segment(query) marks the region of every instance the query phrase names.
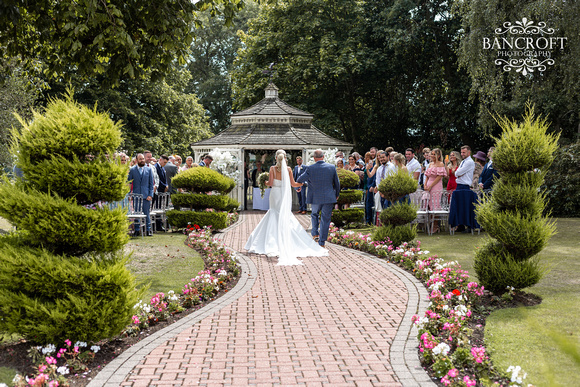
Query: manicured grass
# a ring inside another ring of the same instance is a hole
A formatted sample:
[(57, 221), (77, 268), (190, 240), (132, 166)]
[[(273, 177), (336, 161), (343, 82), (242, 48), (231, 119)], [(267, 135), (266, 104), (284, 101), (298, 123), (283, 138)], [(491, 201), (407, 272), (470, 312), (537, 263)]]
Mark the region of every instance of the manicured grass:
[[(561, 334), (580, 351), (580, 293), (578, 285), (580, 284), (580, 218), (564, 219), (557, 219), (557, 233), (550, 241), (548, 247), (540, 253), (543, 262), (551, 269), (538, 284), (525, 290), (543, 297), (543, 302), (538, 306), (494, 311), (487, 320), (486, 329), (486, 346), (492, 353), (492, 360), (498, 369), (505, 370), (511, 365), (518, 365), (529, 374), (525, 382), (540, 386), (568, 386), (577, 385), (577, 376), (580, 372), (580, 365), (551, 339), (550, 335), (554, 333)], [(487, 235), (483, 232), (482, 235), (460, 234), (453, 236), (446, 234), (436, 234), (432, 236), (418, 235), (422, 248), (447, 260), (457, 260), (470, 274), (476, 280), (473, 265), (474, 251)]]
[(13, 369), (5, 367), (0, 367), (0, 383), (3, 383), (9, 386), (12, 385), (12, 381), (16, 375), (16, 371)]
[(143, 301), (148, 302), (153, 295), (159, 292), (167, 293), (170, 289), (179, 294), (184, 286), (204, 268), (203, 260), (197, 252), (184, 244), (186, 236), (179, 233), (157, 233), (152, 237), (142, 237), (132, 238), (126, 246), (126, 251), (133, 252), (128, 267), (137, 277), (138, 281), (141, 281), (140, 287), (148, 284), (149, 288), (143, 296)]

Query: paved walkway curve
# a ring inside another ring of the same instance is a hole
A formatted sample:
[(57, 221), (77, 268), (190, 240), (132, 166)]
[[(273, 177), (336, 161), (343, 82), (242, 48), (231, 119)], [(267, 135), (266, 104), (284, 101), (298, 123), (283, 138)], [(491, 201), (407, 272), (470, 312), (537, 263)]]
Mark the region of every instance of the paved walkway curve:
[[(411, 316), (416, 313), (423, 314), (427, 306), (427, 293), (422, 284), (405, 271), (372, 256), (328, 243), (330, 257), (303, 257), (304, 266), (276, 266), (277, 259), (255, 254), (239, 255), (243, 273), (236, 287), (218, 300), (134, 345), (105, 367), (88, 386), (132, 386), (313, 385), (435, 386), (419, 364), (415, 329), (411, 325)], [(238, 223), (220, 234), (224, 244), (241, 253), (246, 239), (262, 217), (264, 212), (245, 212)], [(309, 216), (297, 216), (304, 227), (309, 226)]]

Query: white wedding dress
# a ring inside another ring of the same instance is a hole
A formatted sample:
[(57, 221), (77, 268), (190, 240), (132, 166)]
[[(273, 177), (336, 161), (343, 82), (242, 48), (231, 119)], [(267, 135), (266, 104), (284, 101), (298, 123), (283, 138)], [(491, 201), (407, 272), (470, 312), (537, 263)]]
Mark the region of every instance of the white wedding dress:
[(279, 257), (278, 265), (300, 265), (304, 264), (296, 257), (319, 256), (328, 256), (328, 251), (317, 243), (312, 238), (301, 225), (291, 211), (291, 192), (290, 179), (285, 161), (282, 161), (282, 180), (274, 180), (269, 199), (269, 210), (251, 234), (245, 246), (246, 250), (253, 253)]

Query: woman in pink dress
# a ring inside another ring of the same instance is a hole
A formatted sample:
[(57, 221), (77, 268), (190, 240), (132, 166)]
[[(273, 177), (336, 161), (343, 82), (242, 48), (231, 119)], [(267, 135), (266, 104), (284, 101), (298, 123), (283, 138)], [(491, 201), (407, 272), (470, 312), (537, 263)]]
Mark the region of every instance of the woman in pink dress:
[[(436, 148), (432, 150), (430, 155), (431, 159), (431, 163), (425, 173), (425, 177), (424, 190), (430, 194), (430, 199), (429, 206), (430, 210), (441, 210), (441, 195), (443, 188), (442, 179), (447, 176), (447, 170), (442, 160), (442, 153), (440, 149)], [(435, 233), (439, 231), (438, 223), (437, 224), (432, 225), (432, 232)]]
[(447, 184), (447, 192), (452, 193), (457, 187), (455, 172), (459, 166), (460, 161), (461, 157), (460, 153), (456, 151), (452, 151), (449, 156), (449, 162), (446, 166), (448, 172), (449, 180)]

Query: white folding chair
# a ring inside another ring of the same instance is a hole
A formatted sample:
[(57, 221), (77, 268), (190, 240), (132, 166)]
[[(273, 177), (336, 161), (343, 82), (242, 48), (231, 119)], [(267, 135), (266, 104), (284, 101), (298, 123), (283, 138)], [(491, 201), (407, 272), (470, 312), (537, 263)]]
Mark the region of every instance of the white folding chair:
[(439, 201), (439, 208), (431, 209), (429, 211), (430, 220), (430, 224), (436, 224), (433, 222), (440, 221), (446, 228), (447, 221), (449, 216), (450, 192), (446, 191), (435, 191), (431, 193), (431, 202)]
[(127, 202), (127, 209), (128, 211), (127, 215), (130, 220), (134, 221), (134, 225), (138, 225), (141, 237), (143, 237), (146, 230), (146, 216), (143, 211), (143, 197), (141, 194), (129, 193), (126, 198)]
[(425, 229), (426, 233), (430, 235), (429, 218), (429, 202), (430, 196), (428, 192), (418, 190), (418, 191), (411, 193), (409, 196), (412, 204), (417, 207), (417, 214), (415, 220), (410, 223), (424, 224)]

